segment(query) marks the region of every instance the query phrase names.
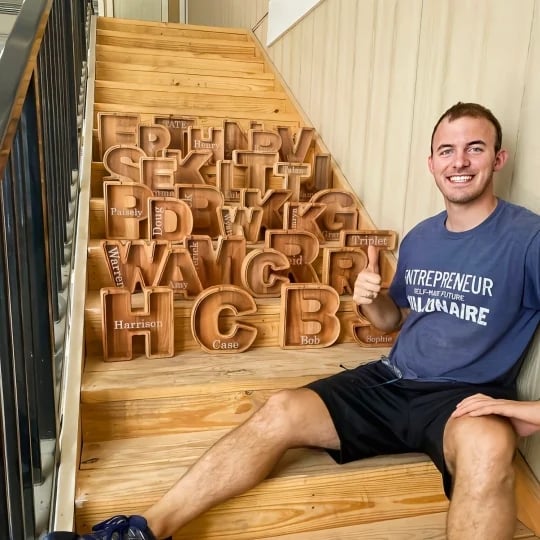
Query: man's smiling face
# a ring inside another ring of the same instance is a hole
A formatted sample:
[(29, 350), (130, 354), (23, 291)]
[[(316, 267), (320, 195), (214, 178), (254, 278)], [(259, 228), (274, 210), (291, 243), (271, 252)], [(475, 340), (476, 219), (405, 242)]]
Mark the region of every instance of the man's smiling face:
[(439, 189), (443, 195), (446, 203), (461, 204), (467, 204), (487, 198), (493, 198), (493, 172), (501, 169), (507, 158), (506, 150), (495, 151), (496, 129), (486, 118), (465, 116), (451, 121), (446, 118), (440, 123), (436, 130), (433, 138), (432, 153), (428, 160), (428, 165)]

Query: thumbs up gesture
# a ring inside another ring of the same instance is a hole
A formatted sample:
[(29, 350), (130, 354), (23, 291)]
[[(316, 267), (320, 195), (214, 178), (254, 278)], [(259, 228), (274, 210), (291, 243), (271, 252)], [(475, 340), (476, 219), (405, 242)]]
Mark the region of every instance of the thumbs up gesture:
[(379, 248), (372, 246), (368, 246), (367, 250), (368, 262), (366, 268), (359, 273), (356, 279), (353, 294), (353, 299), (357, 304), (362, 305), (372, 304), (378, 296), (381, 289), (381, 283), (382, 279), (379, 272)]

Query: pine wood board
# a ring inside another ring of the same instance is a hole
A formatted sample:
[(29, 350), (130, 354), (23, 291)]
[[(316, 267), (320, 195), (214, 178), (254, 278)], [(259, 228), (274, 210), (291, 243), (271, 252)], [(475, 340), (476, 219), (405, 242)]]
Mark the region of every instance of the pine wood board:
[[(356, 540), (360, 539), (365, 540), (446, 540), (446, 511), (425, 515), (389, 520), (383, 522), (355, 525), (333, 529), (328, 529), (276, 536), (271, 536), (266, 540)], [(513, 539), (536, 539), (533, 533), (518, 521)]]
[(518, 518), (538, 535), (540, 535), (540, 485), (532, 470), (524, 459), (521, 453), (519, 452), (515, 461), (516, 481), (516, 493), (518, 513)]
[[(386, 468), (355, 468), (348, 466), (335, 467), (332, 473), (322, 474), (318, 470), (314, 475), (304, 474), (271, 478), (248, 492), (218, 506), (192, 522), (174, 538), (191, 538), (250, 539), (295, 532), (307, 531), (444, 511), (448, 504), (442, 492), (439, 474), (430, 462), (421, 462), (416, 464), (396, 465)], [(80, 471), (78, 480), (77, 513), (77, 530), (85, 531), (90, 525), (109, 515), (112, 507), (121, 513), (140, 513), (168, 489), (182, 471), (176, 466), (160, 464), (156, 466), (120, 467), (115, 469), (114, 482), (110, 481), (111, 474), (109, 469)]]
[(176, 435), (184, 433), (202, 433), (207, 430), (210, 434), (221, 429), (229, 430), (245, 420), (267, 400), (269, 396), (279, 390), (279, 388), (272, 388), (227, 392), (223, 392), (219, 394), (178, 396), (146, 399), (128, 399), (117, 401), (81, 404), (81, 428), (82, 436), (86, 443), (138, 437), (147, 437), (153, 435)]
[(228, 117), (247, 114), (257, 118), (263, 118), (280, 113), (293, 114), (290, 104), (285, 98), (275, 97), (254, 97), (247, 95), (228, 95), (221, 93), (214, 93), (208, 92), (202, 93), (185, 91), (180, 93), (153, 90), (119, 89), (112, 86), (105, 86), (102, 82), (96, 81), (95, 98), (97, 103), (107, 103), (119, 106), (127, 102), (136, 103), (140, 111), (146, 107), (154, 107), (164, 110), (176, 108), (184, 110), (198, 108), (222, 113), (224, 117)]
[(202, 69), (213, 69), (223, 70), (230, 66), (231, 70), (256, 73), (266, 71), (266, 66), (263, 60), (257, 58), (231, 57), (215, 53), (203, 53), (197, 54), (184, 51), (172, 52), (142, 48), (122, 48), (106, 45), (97, 44), (96, 46), (96, 61), (103, 61), (124, 63), (127, 67), (131, 64), (146, 65), (157, 67), (166, 67), (170, 65), (184, 65), (194, 67), (198, 66)]
[[(181, 467), (188, 467), (197, 459), (217, 440), (230, 431), (230, 429), (215, 429), (206, 431), (164, 434), (122, 439), (98, 441), (85, 444), (81, 458), (81, 469), (102, 469), (122, 467), (135, 468), (147, 465), (163, 463), (175, 464)], [(337, 465), (324, 450), (302, 448), (287, 451), (269, 476), (271, 478), (298, 475), (312, 476), (322, 474), (332, 474), (341, 468), (356, 470), (365, 468), (374, 469), (386, 469), (390, 467), (413, 467), (418, 463), (430, 462), (428, 457), (421, 453), (412, 453), (374, 457), (343, 465)]]
[(97, 112), (106, 112), (135, 113), (146, 115), (171, 115), (189, 117), (197, 117), (201, 121), (198, 125), (209, 125), (204, 123), (206, 118), (212, 118), (221, 121), (225, 119), (245, 121), (256, 118), (260, 121), (276, 125), (290, 125), (292, 126), (300, 124), (300, 118), (295, 112), (286, 112), (265, 107), (258, 107), (257, 110), (246, 109), (239, 107), (232, 108), (229, 110), (224, 106), (217, 110), (214, 108), (204, 108), (197, 102), (193, 108), (186, 108), (175, 103), (167, 105), (163, 104), (147, 105), (139, 105), (136, 103), (125, 103), (95, 102), (94, 107), (94, 125), (97, 125)]
[(130, 33), (162, 36), (193, 38), (199, 38), (238, 41), (246, 41), (250, 39), (250, 35), (246, 29), (238, 28), (216, 27), (178, 23), (167, 23), (139, 20), (102, 17), (97, 17), (97, 29), (102, 30), (113, 30)]
[(121, 48), (133, 48), (142, 47), (146, 49), (165, 51), (172, 51), (176, 52), (187, 51), (199, 54), (202, 53), (213, 53), (226, 56), (241, 57), (257, 57), (257, 49), (255, 44), (251, 41), (238, 41), (214, 39), (192, 37), (174, 36), (161, 36), (144, 34), (140, 35), (135, 35), (130, 32), (124, 32), (117, 30), (107, 30), (97, 28), (97, 42), (101, 45), (108, 45)]
[(351, 343), (337, 345), (324, 349), (315, 349), (286, 352), (278, 348), (263, 348), (238, 354), (220, 356), (189, 352), (170, 358), (151, 360), (140, 358), (125, 362), (105, 362), (99, 357), (87, 357), (81, 389), (81, 401), (89, 403), (178, 396), (208, 396), (223, 392), (239, 392), (268, 389), (296, 388), (316, 379), (336, 373), (344, 369), (341, 365), (349, 368), (378, 358), (388, 349), (367, 349)]
[[(122, 74), (128, 72), (135, 76), (139, 76), (152, 77), (152, 74), (169, 74), (173, 76), (180, 75), (184, 75), (199, 76), (203, 78), (214, 78), (218, 80), (223, 78), (252, 79), (255, 81), (275, 81), (275, 77), (272, 73), (263, 71), (248, 72), (240, 67), (236, 70), (231, 65), (231, 69), (208, 67), (202, 67), (192, 62), (186, 63), (170, 63), (167, 65), (155, 66), (133, 63), (128, 64), (104, 60), (96, 62), (96, 70), (99, 75), (105, 68), (109, 72), (120, 73), (116, 76), (122, 76)], [(98, 80), (104, 77), (98, 75)], [(114, 80), (114, 74), (112, 80)]]
[(96, 71), (96, 80), (127, 84), (139, 85), (149, 87), (175, 89), (187, 89), (191, 88), (210, 89), (225, 91), (256, 92), (274, 92), (276, 84), (272, 78), (240, 77), (227, 75), (205, 74), (191, 70), (191, 74), (187, 69), (185, 74), (166, 72), (151, 72), (122, 69), (118, 63), (115, 67), (107, 67), (111, 64), (100, 63)]
[(171, 88), (150, 83), (152, 82), (141, 83), (136, 83), (120, 81), (100, 80), (96, 80), (95, 85), (96, 91), (109, 89), (121, 95), (127, 92), (146, 94), (156, 94), (158, 100), (162, 100), (165, 95), (170, 96), (171, 101), (179, 101), (183, 104), (182, 96), (192, 96), (197, 98), (197, 100), (209, 100), (222, 97), (228, 100), (235, 98), (246, 99), (248, 103), (252, 103), (252, 100), (262, 101), (269, 100), (276, 101), (281, 108), (288, 99), (284, 92), (271, 89), (264, 89), (260, 91), (248, 89), (247, 91), (231, 85), (227, 88), (216, 88), (200, 86), (189, 86), (181, 87), (173, 84)]

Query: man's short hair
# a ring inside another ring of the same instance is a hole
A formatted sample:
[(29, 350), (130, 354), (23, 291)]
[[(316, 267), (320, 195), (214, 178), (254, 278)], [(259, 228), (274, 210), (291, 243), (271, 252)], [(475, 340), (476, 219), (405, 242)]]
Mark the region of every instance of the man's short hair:
[(435, 133), (441, 122), (447, 118), (449, 122), (463, 117), (484, 118), (490, 122), (494, 127), (496, 132), (495, 149), (496, 154), (501, 149), (502, 141), (502, 129), (499, 121), (489, 109), (477, 103), (468, 103), (458, 102), (443, 113), (433, 128), (431, 139), (431, 155), (433, 152), (433, 141)]

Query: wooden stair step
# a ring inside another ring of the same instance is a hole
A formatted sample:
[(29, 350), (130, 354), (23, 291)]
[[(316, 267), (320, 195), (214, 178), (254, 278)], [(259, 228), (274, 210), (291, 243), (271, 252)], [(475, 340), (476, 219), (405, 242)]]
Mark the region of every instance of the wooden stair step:
[(120, 105), (124, 102), (138, 100), (141, 108), (146, 107), (162, 107), (164, 111), (173, 107), (191, 109), (199, 107), (234, 116), (240, 112), (248, 110), (256, 117), (280, 113), (294, 113), (288, 102), (285, 98), (259, 96), (255, 97), (244, 95), (230, 96), (219, 93), (199, 93), (195, 94), (187, 92), (177, 95), (173, 92), (153, 90), (141, 91), (134, 89), (117, 89), (96, 81), (95, 96), (96, 102)]
[[(355, 525), (344, 527), (268, 537), (267, 540), (356, 540), (360, 539), (366, 540), (446, 540), (446, 512), (441, 512), (430, 514), (396, 519), (373, 523)], [(537, 539), (533, 532), (518, 521), (513, 539)]]
[[(139, 466), (159, 464), (159, 463), (174, 464), (180, 468), (189, 466), (219, 439), (229, 432), (229, 428), (210, 431), (182, 433), (100, 441), (84, 444), (82, 452), (80, 468), (84, 470), (97, 469), (109, 469), (119, 467), (137, 468)], [(323, 450), (301, 448), (289, 450), (280, 461), (271, 477), (299, 474), (325, 474), (329, 471), (332, 472), (339, 468), (346, 467), (353, 469), (370, 468), (384, 468), (394, 465), (412, 465), (430, 461), (426, 455), (421, 453), (411, 453), (399, 455), (380, 456), (362, 460), (345, 466), (337, 465), (331, 457)]]
[(156, 85), (151, 82), (145, 83), (138, 83), (115, 81), (104, 81), (96, 80), (95, 89), (110, 89), (121, 94), (134, 91), (154, 93), (160, 96), (165, 92), (177, 97), (181, 95), (186, 96), (192, 96), (198, 99), (211, 99), (218, 98), (225, 95), (229, 98), (245, 98), (263, 100), (283, 101), (287, 99), (285, 93), (280, 91), (268, 90), (257, 91), (249, 89), (247, 91), (235, 87), (226, 88), (198, 87), (194, 86), (180, 87), (172, 84), (172, 87)]
[[(322, 451), (304, 450), (286, 456), (270, 477), (255, 488), (216, 507), (188, 525), (175, 538), (179, 539), (190, 538), (250, 539), (357, 524), (415, 515), (445, 511), (448, 505), (443, 493), (439, 474), (431, 462), (420, 455), (390, 456), (360, 461), (341, 466), (334, 464)], [(112, 468), (83, 469), (78, 473), (76, 502), (78, 531), (88, 530), (92, 524), (110, 515), (111, 511), (126, 513), (140, 513), (161, 496), (187, 467), (178, 463), (162, 462), (162, 454), (155, 463), (150, 463), (153, 447), (149, 447), (148, 442), (143, 447), (147, 459), (133, 465), (117, 465)]]
[(185, 64), (195, 67), (199, 65), (202, 69), (210, 69), (214, 67), (223, 70), (227, 65), (233, 69), (249, 72), (264, 72), (266, 67), (264, 61), (256, 57), (248, 57), (228, 56), (216, 53), (202, 53), (198, 54), (187, 51), (169, 51), (140, 48), (116, 47), (104, 44), (98, 42), (96, 46), (96, 61), (123, 62), (128, 66), (132, 64), (160, 67)]
[(96, 24), (97, 30), (110, 30), (135, 34), (139, 36), (144, 35), (151, 36), (174, 37), (195, 38), (213, 40), (245, 41), (250, 41), (247, 30), (221, 27), (213, 27), (201, 25), (166, 23), (129, 19), (111, 18), (99, 17)]
[(270, 395), (279, 389), (250, 390), (209, 395), (177, 396), (160, 398), (113, 401), (108, 403), (82, 403), (81, 411), (82, 437), (87, 442), (93, 442), (163, 434), (189, 433), (229, 429), (244, 421), (267, 400)]
[(285, 388), (296, 388), (315, 380), (380, 357), (388, 349), (366, 349), (350, 342), (325, 349), (323, 356), (320, 350), (305, 350), (292, 353), (276, 348), (258, 349), (241, 354), (218, 356), (192, 352), (152, 361), (142, 357), (126, 362), (103, 362), (101, 358), (87, 357), (81, 390), (81, 418), (83, 441), (92, 442), (161, 434), (170, 434), (231, 428), (245, 420), (266, 401), (272, 393)]
[(273, 78), (267, 77), (218, 76), (214, 74), (190, 73), (188, 69), (185, 73), (175, 73), (168, 71), (152, 72), (121, 69), (120, 65), (113, 67), (106, 63), (101, 63), (96, 69), (96, 81), (102, 81), (128, 83), (147, 86), (183, 89), (194, 88), (214, 89), (224, 91), (245, 91), (263, 92), (274, 91), (276, 84)]
[(221, 67), (222, 68), (205, 67), (191, 63), (185, 66), (185, 62), (160, 66), (154, 66), (150, 67), (143, 64), (125, 64), (104, 59), (96, 63), (96, 79), (105, 78), (100, 75), (107, 69), (107, 73), (114, 72), (117, 74), (107, 80), (113, 80), (125, 73), (131, 73), (133, 77), (139, 76), (150, 77), (154, 74), (170, 74), (174, 76), (181, 74), (186, 74), (194, 76), (211, 77), (217, 80), (226, 81), (230, 78), (239, 78), (257, 81), (261, 80), (274, 81), (276, 80), (274, 75), (261, 69), (255, 72), (251, 71), (247, 71), (240, 66), (235, 69), (235, 66)]
[(189, 51), (197, 53), (201, 53), (214, 52), (226, 55), (251, 57), (255, 57), (257, 52), (254, 42), (213, 39), (193, 37), (146, 35), (142, 37), (129, 32), (124, 32), (117, 30), (113, 30), (97, 29), (97, 43), (123, 48), (142, 47), (146, 49), (172, 51)]
[(163, 104), (134, 105), (133, 103), (112, 103), (107, 100), (107, 96), (102, 96), (103, 102), (96, 101), (94, 108), (95, 113), (101, 112), (147, 114), (152, 115), (165, 115), (169, 114), (175, 116), (195, 116), (206, 118), (211, 112), (211, 117), (221, 121), (222, 119), (237, 120), (249, 120), (258, 119), (256, 121), (267, 122), (271, 125), (281, 125), (282, 122), (286, 122), (286, 125), (299, 125), (300, 120), (300, 116), (293, 112), (284, 111), (266, 106), (257, 106), (253, 110), (247, 111), (241, 107), (232, 107), (228, 115), (224, 106), (216, 109), (209, 109), (196, 102), (193, 107), (183, 107), (175, 103)]
[(378, 358), (387, 352), (388, 348), (363, 348), (355, 343), (344, 343), (323, 349), (309, 349), (285, 351), (277, 347), (255, 349), (239, 354), (210, 355), (200, 351), (183, 353), (170, 358), (153, 359), (139, 358), (123, 362), (104, 362), (98, 357), (87, 357), (81, 389), (81, 402), (90, 403), (177, 396), (209, 396), (224, 392), (248, 391), (266, 389), (296, 388), (314, 380)]
[[(198, 117), (204, 123), (207, 117), (214, 119), (219, 123), (224, 119), (241, 120), (248, 121), (254, 118), (261, 122), (268, 122), (268, 125), (284, 125), (299, 126), (301, 122), (300, 116), (293, 112), (282, 111), (278, 109), (271, 110), (267, 107), (258, 107), (257, 110), (246, 110), (241, 107), (237, 107), (228, 114), (226, 108), (221, 108), (217, 110), (205, 108), (198, 104), (196, 106), (187, 108), (174, 104), (167, 104), (139, 105), (132, 103), (124, 103), (96, 102), (94, 106), (94, 111), (96, 118), (98, 112), (124, 113), (131, 113), (151, 115), (170, 115), (186, 117)], [(204, 125), (217, 125), (208, 122)]]

